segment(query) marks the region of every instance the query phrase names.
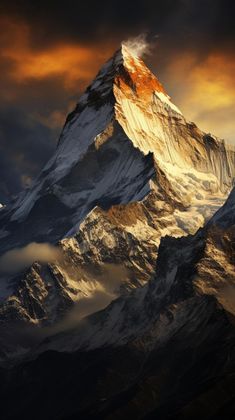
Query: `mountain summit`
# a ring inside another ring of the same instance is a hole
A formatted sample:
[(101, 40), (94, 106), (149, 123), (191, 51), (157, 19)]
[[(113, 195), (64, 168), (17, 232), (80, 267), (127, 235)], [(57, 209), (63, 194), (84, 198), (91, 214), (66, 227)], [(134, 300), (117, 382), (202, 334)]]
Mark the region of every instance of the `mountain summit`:
[(151, 102), (153, 93), (154, 93), (176, 111), (181, 113), (174, 104), (170, 102), (170, 98), (166, 93), (162, 85), (147, 67), (144, 62), (127, 47), (124, 43), (118, 51), (114, 55), (102, 68), (92, 83), (88, 88), (85, 94), (81, 98), (79, 102), (80, 106), (83, 102), (86, 105), (91, 104), (99, 98), (101, 101), (101, 105), (104, 99), (111, 101), (111, 97), (115, 102), (121, 90), (129, 99), (133, 98), (133, 92), (135, 98), (139, 98), (142, 102)]
[(40, 255), (35, 254), (34, 263), (9, 275), (0, 272), (2, 283), (0, 316), (3, 321), (16, 320), (39, 324), (53, 322), (63, 315), (76, 302), (92, 293), (107, 274), (107, 263), (123, 269), (119, 276), (121, 285), (116, 293), (122, 293), (148, 281), (153, 272), (161, 235), (180, 236), (195, 232), (223, 202), (232, 186), (235, 172), (235, 152), (215, 137), (204, 133), (193, 123), (189, 123), (171, 101), (164, 88), (139, 57), (133, 53), (124, 44), (104, 66), (79, 100), (75, 110), (68, 116), (59, 140), (56, 151), (30, 188), (22, 193), (14, 203), (0, 210), (0, 254), (26, 246), (33, 242), (50, 242), (58, 247), (62, 256), (56, 263), (40, 264)]
[(170, 100), (161, 84), (145, 65), (142, 60), (130, 52), (126, 46), (122, 46), (102, 68), (91, 85), (81, 97), (76, 108), (68, 117), (60, 138), (56, 152), (42, 171), (29, 190), (25, 191), (13, 205), (1, 211), (4, 242), (3, 248), (25, 244), (31, 241), (55, 241), (76, 231), (80, 223), (96, 205), (107, 208), (115, 204), (121, 204), (140, 200), (150, 191), (149, 180), (153, 179), (156, 169), (162, 173), (172, 189), (172, 193), (177, 201), (188, 201), (189, 196), (196, 191), (204, 198), (215, 191), (229, 191), (234, 174), (234, 154), (219, 140), (203, 133), (193, 124), (187, 122), (178, 109)]

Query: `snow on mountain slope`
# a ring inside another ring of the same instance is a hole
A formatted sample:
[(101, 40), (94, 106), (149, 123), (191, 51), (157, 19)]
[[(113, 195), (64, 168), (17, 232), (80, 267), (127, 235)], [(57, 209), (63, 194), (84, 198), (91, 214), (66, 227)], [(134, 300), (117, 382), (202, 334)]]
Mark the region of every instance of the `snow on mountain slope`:
[(107, 207), (117, 203), (119, 204), (142, 199), (149, 190), (148, 182), (154, 172), (149, 153), (153, 154), (155, 163), (165, 174), (179, 198), (190, 203), (191, 196), (195, 196), (195, 188), (203, 199), (209, 193), (229, 191), (234, 175), (234, 152), (226, 147), (223, 142), (203, 133), (193, 124), (187, 123), (181, 113), (171, 102), (160, 83), (139, 58), (134, 55), (124, 46), (106, 63), (94, 81), (80, 99), (74, 112), (69, 116), (62, 132), (56, 152), (32, 186), (10, 209), (6, 209), (1, 217), (5, 231), (9, 231), (9, 239), (3, 243), (10, 247), (18, 241), (21, 233), (21, 243), (36, 240), (44, 241), (47, 234), (51, 241), (60, 239), (69, 232), (74, 233), (82, 220), (95, 205)]
[[(196, 230), (199, 223), (203, 223), (198, 217), (197, 212), (186, 212), (180, 208), (176, 211), (177, 205), (174, 201), (169, 189), (167, 199), (157, 187), (157, 183), (152, 182), (152, 191), (140, 202), (113, 206), (107, 211), (103, 210), (98, 207), (92, 210), (81, 225), (78, 233), (72, 238), (66, 238), (59, 242), (58, 247), (60, 259), (52, 263), (46, 264), (34, 263), (32, 267), (21, 274), (4, 282), (5, 286), (0, 313), (0, 320), (19, 319), (38, 324), (52, 322), (59, 318), (71, 308), (73, 304), (84, 298), (91, 298), (95, 290), (94, 284), (99, 291), (99, 283), (108, 282), (118, 272), (119, 277), (114, 296), (110, 296), (110, 301), (119, 294), (144, 284), (151, 278), (155, 265), (160, 237), (166, 235), (181, 236), (185, 234), (186, 229)], [(190, 218), (184, 221), (184, 217)], [(16, 285), (16, 291), (12, 285)]]
[(235, 251), (235, 220), (234, 216), (235, 196), (234, 188), (227, 201), (207, 225), (193, 236), (178, 238), (167, 237), (162, 239), (158, 256), (156, 273), (146, 285), (135, 290), (127, 296), (123, 296), (115, 300), (104, 310), (92, 315), (71, 331), (58, 334), (39, 347), (39, 353), (48, 349), (73, 352), (79, 350), (85, 351), (106, 346), (122, 346), (134, 340), (149, 348), (165, 345), (173, 335), (178, 333), (185, 323), (196, 323), (198, 329), (204, 314), (206, 301), (210, 308), (209, 299), (213, 298), (217, 304), (213, 308), (219, 308), (223, 317), (223, 309), (228, 315), (228, 320), (235, 315), (235, 263), (234, 259)]
[[(90, 284), (98, 286), (102, 279), (107, 282), (111, 281), (117, 271), (120, 278), (115, 291), (119, 294), (143, 284), (149, 280), (154, 268), (160, 236), (167, 233), (181, 236), (185, 232), (177, 224), (173, 214), (175, 203), (170, 200), (170, 191), (167, 203), (157, 189), (157, 185), (153, 185), (154, 190), (141, 202), (113, 206), (107, 211), (103, 210), (98, 207), (92, 210), (81, 225), (78, 233), (73, 238), (66, 238), (59, 242), (57, 249), (60, 258), (49, 264), (34, 263), (30, 268), (15, 276), (10, 276), (9, 280), (5, 280), (5, 284), (9, 284), (8, 295), (6, 285), (3, 299), (1, 299), (0, 320), (11, 320), (13, 311), (15, 318), (36, 323), (51, 322), (61, 314), (65, 308), (71, 307), (74, 302), (78, 302), (81, 298), (90, 297)], [(107, 268), (112, 271), (107, 274)]]
[[(225, 204), (205, 227), (195, 234), (180, 238), (166, 237), (161, 240), (156, 273), (147, 284), (116, 300), (103, 310), (84, 319), (74, 328), (69, 331), (50, 336), (31, 353), (26, 353), (22, 363), (10, 369), (0, 368), (2, 404), (2, 411), (16, 416), (24, 410), (25, 404), (32, 408), (39, 398), (43, 401), (39, 418), (43, 417), (45, 410), (50, 418), (58, 418), (62, 410), (65, 418), (110, 418), (169, 419), (200, 418), (207, 419), (234, 418), (235, 329), (234, 325), (235, 303), (234, 297), (235, 283), (235, 233), (234, 224), (235, 188)], [(50, 392), (50, 405), (42, 396)], [(8, 406), (8, 394), (15, 403)], [(28, 391), (33, 387), (33, 392)]]
[(202, 132), (192, 123), (188, 123), (166, 93), (163, 87), (142, 61), (123, 45), (105, 65), (80, 99), (76, 108), (68, 117), (58, 143), (57, 150), (30, 189), (24, 192), (12, 206), (2, 209), (0, 214), (1, 232), (0, 252), (23, 246), (33, 241), (57, 243), (63, 254), (63, 260), (49, 265), (37, 263), (13, 278), (4, 278), (4, 297), (0, 311), (1, 319), (22, 319), (35, 323), (52, 322), (65, 310), (90, 290), (89, 283), (84, 289), (84, 276), (80, 274), (74, 279), (67, 267), (72, 265), (73, 271), (91, 268), (93, 281), (96, 285), (105, 264), (122, 264), (128, 274), (123, 276), (123, 290), (132, 288), (149, 280), (153, 271), (160, 238), (165, 235), (181, 236), (196, 231), (213, 213), (224, 200), (233, 183), (235, 153), (224, 142)]

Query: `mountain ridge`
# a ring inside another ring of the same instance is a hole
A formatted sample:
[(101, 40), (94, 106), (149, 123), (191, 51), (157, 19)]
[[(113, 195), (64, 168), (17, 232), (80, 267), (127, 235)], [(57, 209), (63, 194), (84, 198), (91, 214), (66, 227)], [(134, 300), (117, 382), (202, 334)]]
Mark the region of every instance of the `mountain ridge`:
[[(205, 227), (200, 229), (196, 234), (181, 238), (165, 237), (161, 241), (155, 276), (145, 286), (137, 288), (128, 295), (118, 298), (102, 311), (97, 312), (81, 322), (74, 328), (69, 331), (53, 335), (45, 340), (31, 353), (21, 359), (18, 365), (10, 369), (0, 369), (0, 387), (2, 395), (6, 397), (9, 393), (18, 404), (7, 407), (7, 398), (3, 400), (3, 413), (6, 409), (15, 418), (24, 408), (23, 402), (27, 401), (27, 407), (32, 407), (45, 390), (51, 390), (49, 402), (42, 398), (42, 405), (36, 416), (39, 420), (45, 416), (45, 407), (48, 418), (59, 418), (62, 409), (64, 418), (124, 418), (128, 416), (141, 419), (159, 418), (163, 419), (192, 418), (217, 419), (231, 417), (234, 413), (234, 382), (235, 360), (234, 348), (235, 340), (234, 320), (235, 308), (231, 313), (231, 299), (225, 300), (224, 285), (230, 285), (232, 289), (227, 290), (227, 299), (235, 288), (234, 261), (234, 240), (235, 236), (234, 223), (235, 187), (225, 204)], [(226, 271), (229, 258), (233, 264), (233, 270)], [(69, 389), (76, 389), (75, 393), (66, 391), (69, 383)], [(220, 255), (223, 250), (226, 259), (221, 260)], [(34, 392), (28, 392), (32, 385)], [(230, 212), (232, 218), (226, 218)], [(36, 375), (37, 381), (32, 380)]]
[[(211, 178), (212, 184), (220, 183), (217, 188), (228, 189), (231, 182), (229, 178), (233, 175), (234, 154), (221, 143), (212, 137), (207, 137), (203, 140), (202, 133), (194, 126), (188, 126), (180, 113), (169, 105), (169, 100), (160, 84), (140, 59), (129, 54), (124, 61), (119, 58), (128, 53), (126, 47), (122, 47), (104, 67), (79, 101), (78, 108), (65, 124), (55, 155), (47, 164), (39, 177), (39, 183), (36, 181), (26, 196), (14, 205), (10, 217), (10, 222), (17, 225), (17, 221), (23, 221), (40, 198), (40, 194), (48, 197), (48, 201), (52, 201), (51, 206), (61, 206), (61, 212), (71, 213), (74, 219), (78, 218), (78, 224), (83, 215), (73, 215), (73, 208), (78, 199), (70, 193), (68, 198), (61, 185), (62, 180), (86, 152), (91, 144), (108, 141), (112, 134), (112, 118), (118, 122), (117, 130), (122, 138), (125, 134), (133, 145), (146, 155), (150, 152), (154, 154), (157, 163), (169, 176), (172, 171), (176, 171), (175, 176), (181, 176), (177, 173), (176, 166), (194, 166), (196, 170), (214, 172), (218, 178)], [(123, 75), (123, 67), (135, 79), (135, 85)], [(113, 95), (111, 100), (116, 102), (110, 108), (107, 100), (106, 83), (108, 87), (108, 96)], [(179, 135), (181, 140), (180, 149), (184, 150), (183, 161), (177, 145)], [(128, 60), (134, 61), (137, 71), (127, 66)], [(152, 99), (153, 92), (160, 93), (166, 96), (164, 100), (155, 96)], [(167, 116), (169, 112), (170, 124), (168, 128), (162, 120)], [(141, 92), (139, 99), (138, 86), (148, 91), (147, 97)], [(193, 154), (187, 139), (187, 135), (192, 136), (190, 140), (193, 144), (194, 150)], [(157, 119), (151, 122), (154, 108), (158, 112)], [(174, 187), (177, 194), (185, 194), (185, 190)], [(223, 165), (218, 158), (221, 154)], [(136, 76), (136, 72), (140, 78), (140, 83)], [(146, 102), (150, 108), (146, 110)], [(174, 125), (176, 120), (180, 126)], [(89, 127), (87, 135), (85, 127)], [(51, 205), (46, 205), (48, 211)], [(91, 133), (95, 129), (96, 135)], [(151, 81), (148, 88), (149, 77)], [(107, 72), (107, 67), (112, 69)], [(173, 184), (173, 178), (169, 179)], [(99, 100), (102, 105), (100, 109)], [(216, 155), (218, 162), (216, 166)], [(198, 155), (199, 159), (194, 159)], [(49, 222), (45, 219), (45, 224)], [(194, 161), (190, 161), (193, 157)]]
[[(65, 351), (92, 350), (100, 347), (124, 345), (135, 337), (145, 333), (157, 319), (159, 331), (157, 339), (161, 340), (161, 334), (172, 334), (169, 326), (164, 333), (164, 324), (168, 317), (161, 319), (161, 309), (164, 313), (169, 312), (164, 307), (169, 306), (171, 314), (169, 320), (169, 324), (174, 322), (173, 314), (178, 311), (177, 304), (184, 301), (191, 306), (190, 299), (193, 297), (200, 301), (200, 296), (213, 296), (218, 305), (235, 317), (235, 308), (229, 296), (235, 286), (234, 261), (234, 231), (235, 217), (234, 211), (235, 201), (235, 187), (223, 206), (212, 218), (209, 222), (194, 235), (180, 238), (168, 237), (162, 238), (156, 265), (156, 274), (143, 286), (138, 288), (130, 294), (115, 300), (106, 308), (99, 313), (90, 316), (87, 323), (81, 324), (80, 329), (65, 333), (58, 334), (58, 343), (52, 341), (52, 347), (48, 344), (49, 349), (59, 349)], [(224, 287), (228, 287), (228, 291), (224, 291)], [(178, 327), (176, 317), (176, 329)]]
[[(235, 155), (222, 141), (204, 133), (193, 124), (187, 122), (178, 109), (170, 101), (161, 84), (140, 59), (123, 46), (104, 66), (79, 100), (77, 108), (69, 117), (62, 132), (56, 153), (50, 160), (32, 186), (12, 207), (4, 208), (0, 212), (1, 232), (0, 250), (2, 254), (16, 248), (21, 248), (33, 242), (50, 242), (58, 246), (63, 256), (61, 261), (41, 263), (35, 254), (35, 262), (26, 269), (13, 276), (1, 275), (3, 291), (1, 295), (0, 317), (3, 324), (13, 319), (38, 325), (52, 323), (66, 313), (71, 307), (89, 294), (91, 278), (98, 287), (105, 265), (112, 263), (123, 266), (127, 275), (123, 275), (119, 293), (132, 289), (151, 278), (161, 237), (165, 235), (181, 236), (196, 232), (223, 202), (234, 181)], [(73, 267), (73, 273), (79, 266), (79, 276), (74, 276), (69, 267)]]

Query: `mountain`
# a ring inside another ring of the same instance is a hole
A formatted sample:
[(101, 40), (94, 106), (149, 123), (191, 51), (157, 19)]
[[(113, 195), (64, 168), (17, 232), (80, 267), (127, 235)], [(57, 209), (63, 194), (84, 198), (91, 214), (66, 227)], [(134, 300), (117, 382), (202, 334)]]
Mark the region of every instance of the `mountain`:
[[(28, 325), (43, 326), (53, 325), (64, 317), (72, 308), (86, 299), (95, 301), (90, 311), (103, 308), (114, 298), (148, 282), (154, 272), (159, 243), (162, 236), (180, 236), (196, 232), (224, 201), (232, 187), (234, 179), (235, 155), (234, 150), (216, 137), (204, 133), (193, 123), (187, 122), (178, 108), (174, 105), (158, 80), (138, 57), (123, 45), (102, 68), (92, 83), (81, 97), (74, 111), (68, 116), (55, 153), (29, 189), (25, 190), (12, 205), (2, 208), (0, 214), (1, 240), (0, 244), (1, 260), (0, 316), (3, 348), (10, 325), (22, 322)], [(44, 245), (55, 246), (56, 257), (49, 261), (41, 260)], [(78, 316), (85, 316), (82, 308)]]
[[(11, 419), (25, 412), (27, 404), (26, 420), (33, 407), (40, 401), (35, 419), (117, 419), (126, 418), (149, 419), (210, 419), (233, 418), (235, 411), (235, 329), (234, 325), (235, 305), (235, 187), (225, 204), (206, 225), (195, 234), (180, 238), (166, 237), (161, 240), (155, 275), (147, 284), (115, 300), (105, 309), (92, 315), (79, 323), (76, 328), (47, 338), (31, 355), (32, 361), (24, 361), (12, 369), (0, 369), (0, 389), (3, 400), (2, 411), (6, 410)], [(9, 407), (9, 399), (15, 403)]]
[[(168, 337), (184, 324), (191, 311), (190, 319), (194, 314), (194, 300), (197, 306), (197, 318), (195, 322), (199, 322), (200, 302), (209, 301), (218, 301), (221, 312), (227, 312), (232, 321), (235, 314), (235, 217), (235, 189), (234, 187), (225, 204), (217, 212), (207, 224), (194, 235), (178, 238), (168, 237), (162, 238), (156, 265), (156, 273), (148, 283), (129, 294), (113, 301), (108, 307), (98, 314), (91, 315), (88, 323), (84, 323), (79, 330), (75, 329), (73, 333), (57, 335), (52, 344), (46, 345), (46, 347), (64, 351), (74, 351), (79, 349), (88, 350), (103, 346), (122, 345), (133, 340), (137, 336), (145, 334), (145, 330), (158, 329), (157, 335), (152, 337), (154, 344), (160, 339), (161, 346)], [(152, 345), (150, 341), (151, 333), (148, 339), (148, 347)], [(208, 296), (214, 297), (208, 300)]]
[(141, 200), (149, 193), (157, 171), (157, 176), (161, 175), (163, 180), (159, 179), (160, 187), (166, 194), (171, 187), (171, 199), (180, 204), (189, 204), (196, 187), (198, 193), (196, 198), (199, 202), (216, 191), (223, 192), (229, 190), (234, 174), (234, 151), (225, 146), (224, 142), (202, 132), (192, 123), (188, 123), (166, 93), (157, 79), (139, 58), (134, 55), (123, 45), (105, 65), (80, 99), (76, 108), (68, 117), (61, 135), (56, 152), (45, 167), (30, 189), (25, 191), (12, 206), (6, 208), (1, 214), (3, 243), (1, 249), (6, 250), (13, 246), (22, 245), (34, 241), (56, 241), (77, 232), (79, 225), (89, 212), (97, 206), (106, 209), (116, 204), (124, 204)]

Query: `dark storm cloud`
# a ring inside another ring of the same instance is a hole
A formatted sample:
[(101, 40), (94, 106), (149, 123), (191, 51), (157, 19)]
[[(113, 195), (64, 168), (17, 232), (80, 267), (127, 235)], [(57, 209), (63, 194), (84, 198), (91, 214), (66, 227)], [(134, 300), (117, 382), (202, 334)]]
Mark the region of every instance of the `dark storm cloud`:
[[(190, 118), (195, 118), (198, 123), (205, 123), (205, 129), (213, 127), (219, 116), (227, 122), (225, 131), (231, 139), (234, 126), (231, 109), (234, 98), (233, 78), (235, 55), (235, 3), (231, 0), (131, 0), (75, 1), (69, 0), (65, 2), (55, 1), (8, 1), (2, 0), (0, 6), (0, 22), (1, 26), (0, 39), (0, 84), (1, 94), (0, 117), (0, 202), (7, 196), (18, 192), (29, 179), (35, 176), (54, 150), (57, 138), (66, 115), (78, 98), (80, 93), (91, 80), (102, 63), (119, 45), (121, 41), (145, 31), (155, 46), (153, 56), (147, 59), (148, 64), (166, 85), (170, 92), (188, 113)], [(201, 93), (202, 88), (210, 93), (205, 102)], [(229, 122), (224, 116), (231, 115)], [(207, 81), (209, 73), (212, 80)], [(216, 128), (220, 129), (218, 122)]]
[[(2, 13), (8, 14), (29, 23), (32, 27), (32, 36), (31, 40), (36, 49), (55, 42), (63, 41), (93, 43), (95, 36), (102, 41), (107, 34), (109, 38), (121, 41), (123, 36), (136, 34), (142, 31), (147, 31), (151, 34), (158, 33), (173, 45), (190, 46), (192, 41), (197, 48), (202, 49), (213, 45), (215, 41), (222, 45), (227, 40), (234, 44), (235, 27), (234, 23), (235, 7), (234, 0), (144, 0), (128, 1), (124, 0), (82, 1), (72, 1), (60, 2), (51, 0), (38, 3), (30, 1), (1, 1), (1, 7)], [(201, 38), (204, 42), (200, 43)]]
[(40, 167), (45, 163), (52, 152), (54, 148), (50, 130), (41, 124), (33, 120), (29, 115), (11, 107), (9, 108), (0, 109), (0, 196), (0, 200), (6, 202), (13, 195), (21, 190), (23, 186), (30, 182), (30, 177), (36, 176)]
[(9, 13), (14, 16), (30, 22), (35, 29), (33, 35), (33, 40), (38, 47), (61, 40), (93, 42), (95, 35), (102, 39), (106, 34), (110, 37), (123, 36), (123, 32), (130, 33), (150, 28), (153, 24), (163, 28), (165, 22), (171, 14), (181, 6), (181, 0), (169, 0), (147, 1), (137, 0), (135, 2), (122, 0), (112, 1), (109, 0), (95, 1), (88, 0), (75, 2), (73, 1), (62, 2), (52, 1), (46, 2), (41, 0), (40, 5), (31, 1), (9, 2), (2, 2), (2, 10)]

